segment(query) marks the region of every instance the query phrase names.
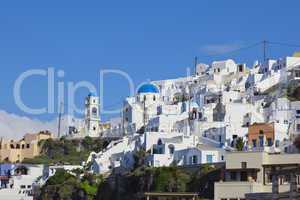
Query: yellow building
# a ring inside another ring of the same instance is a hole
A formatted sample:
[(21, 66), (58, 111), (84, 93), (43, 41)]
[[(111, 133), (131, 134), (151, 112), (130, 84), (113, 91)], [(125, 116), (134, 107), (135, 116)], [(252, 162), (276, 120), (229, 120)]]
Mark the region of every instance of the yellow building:
[(14, 162), (21, 162), (25, 158), (32, 158), (39, 155), (40, 153), (39, 141), (44, 140), (51, 138), (52, 138), (52, 136), (50, 132), (46, 131), (47, 132), (42, 132), (35, 134), (25, 134), (23, 138), (21, 140), (17, 141), (12, 140), (8, 140), (1, 138), (0, 141), (0, 161)]

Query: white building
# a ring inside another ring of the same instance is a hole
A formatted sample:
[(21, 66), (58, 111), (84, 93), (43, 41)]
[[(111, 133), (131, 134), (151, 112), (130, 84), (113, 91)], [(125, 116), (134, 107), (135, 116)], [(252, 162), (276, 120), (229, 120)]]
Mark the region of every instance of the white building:
[(109, 171), (115, 167), (122, 166), (129, 169), (132, 165), (132, 154), (140, 148), (150, 152), (148, 158), (148, 164), (154, 166), (167, 166), (175, 163), (180, 165), (219, 162), (224, 161), (223, 150), (234, 150), (237, 138), (241, 138), (247, 143), (248, 127), (255, 123), (274, 123), (276, 145), (278, 140), (281, 151), (288, 145), (292, 143), (289, 136), (300, 134), (300, 112), (299, 103), (289, 101), (282, 97), (282, 90), (276, 90), (277, 86), (285, 85), (291, 79), (297, 78), (300, 58), (288, 57), (284, 59), (269, 60), (264, 63), (255, 62), (253, 67), (249, 68), (244, 64), (237, 64), (233, 60), (215, 61), (211, 65), (197, 64), (194, 75), (181, 78), (155, 81), (144, 84), (138, 89), (136, 95), (126, 98), (123, 109), (122, 118), (122, 124), (120, 130), (124, 136), (121, 140), (111, 143), (108, 149), (90, 156), (95, 163), (95, 171), (100, 173)]

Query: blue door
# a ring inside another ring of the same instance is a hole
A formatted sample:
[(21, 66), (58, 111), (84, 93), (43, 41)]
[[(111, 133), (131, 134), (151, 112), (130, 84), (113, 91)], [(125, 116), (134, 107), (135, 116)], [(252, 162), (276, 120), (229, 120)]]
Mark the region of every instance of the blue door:
[(206, 155), (206, 159), (207, 163), (212, 163), (213, 161), (213, 155)]

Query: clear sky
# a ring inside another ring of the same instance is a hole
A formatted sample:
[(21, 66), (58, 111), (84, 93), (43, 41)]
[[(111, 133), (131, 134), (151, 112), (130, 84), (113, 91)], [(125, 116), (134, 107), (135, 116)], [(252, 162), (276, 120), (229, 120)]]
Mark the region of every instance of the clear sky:
[[(55, 78), (55, 84), (57, 88), (57, 81), (76, 82), (83, 80), (89, 81), (99, 88), (99, 69), (121, 69), (130, 75), (136, 84), (149, 80), (172, 78), (185, 75), (187, 67), (192, 66), (194, 56), (199, 56), (199, 61), (209, 63), (214, 59), (221, 59), (231, 57), (240, 62), (244, 61), (251, 63), (256, 59), (262, 59), (262, 48), (258, 47), (242, 51), (238, 54), (217, 56), (208, 56), (217, 53), (222, 53), (256, 43), (265, 39), (271, 41), (300, 44), (299, 8), (300, 1), (266, 1), (258, 0), (246, 1), (238, 0), (234, 1), (208, 0), (170, 1), (166, 0), (136, 1), (74, 1), (57, 0), (41, 1), (2, 1), (0, 5), (0, 109), (9, 112), (44, 120), (53, 118), (58, 114), (29, 115), (25, 113), (16, 106), (13, 96), (13, 85), (18, 76), (23, 72), (30, 69), (46, 69), (53, 66), (57, 70), (63, 70), (65, 74), (63, 79)], [(44, 106), (47, 102), (47, 82), (45, 77), (35, 76), (26, 80), (22, 86), (22, 97), (27, 105), (34, 107)], [(121, 105), (122, 100), (128, 93), (127, 83), (125, 79), (115, 75), (105, 77), (104, 96), (104, 107), (114, 108)], [(268, 50), (268, 57), (282, 57), (290, 54), (297, 49), (274, 46)], [(89, 92), (81, 88), (76, 94), (76, 102), (78, 106), (84, 103), (83, 98)]]

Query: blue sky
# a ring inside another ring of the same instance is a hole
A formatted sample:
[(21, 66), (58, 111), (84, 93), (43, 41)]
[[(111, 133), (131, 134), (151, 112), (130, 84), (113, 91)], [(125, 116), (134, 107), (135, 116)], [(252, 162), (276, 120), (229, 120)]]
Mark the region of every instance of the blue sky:
[[(199, 61), (209, 63), (214, 59), (233, 58), (240, 62), (244, 61), (251, 63), (256, 59), (262, 59), (262, 51), (261, 47), (245, 50), (238, 54), (217, 56), (208, 56), (217, 53), (222, 53), (252, 44), (263, 40), (299, 44), (300, 29), (299, 24), (300, 15), (299, 10), (300, 2), (294, 1), (219, 1), (215, 0), (203, 1), (198, 0), (182, 1), (128, 1), (38, 1), (27, 1), (18, 2), (12, 1), (0, 2), (0, 64), (2, 71), (0, 75), (0, 109), (9, 112), (45, 120), (54, 118), (58, 114), (29, 115), (25, 113), (16, 106), (13, 96), (13, 86), (16, 79), (22, 72), (31, 69), (46, 69), (53, 66), (56, 70), (64, 70), (65, 75), (63, 80), (56, 77), (56, 81), (73, 82), (84, 80), (90, 81), (98, 87), (99, 79), (98, 71), (102, 69), (116, 69), (123, 70), (131, 76), (136, 84), (149, 80), (172, 78), (185, 75), (187, 67), (192, 66), (194, 56), (199, 56)], [(34, 107), (44, 106), (47, 101), (47, 83), (45, 77), (36, 76), (26, 80), (22, 88), (22, 97), (27, 105)], [(106, 76), (104, 95), (104, 107), (114, 108), (120, 106), (122, 99), (129, 94), (126, 80), (115, 75)], [(268, 57), (281, 57), (291, 54), (296, 48), (286, 48), (274, 46), (268, 52)], [(84, 96), (89, 92), (82, 88), (76, 94), (76, 104), (79, 106), (84, 104)], [(106, 120), (109, 115), (101, 116)]]

